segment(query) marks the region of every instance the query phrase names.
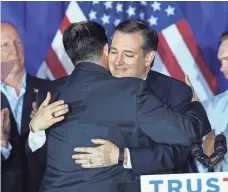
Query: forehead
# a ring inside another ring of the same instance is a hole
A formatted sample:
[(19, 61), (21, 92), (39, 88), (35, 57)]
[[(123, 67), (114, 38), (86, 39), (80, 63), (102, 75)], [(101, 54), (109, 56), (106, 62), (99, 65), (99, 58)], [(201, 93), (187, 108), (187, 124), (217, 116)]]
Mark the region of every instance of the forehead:
[(20, 38), (20, 36), (17, 30), (14, 26), (11, 25), (6, 23), (7, 24), (1, 24), (1, 38), (7, 38), (11, 37), (12, 39), (12, 37), (16, 38)]
[(113, 36), (111, 47), (113, 47), (117, 49), (130, 49), (134, 50), (141, 49), (142, 41), (142, 37), (140, 33), (138, 32), (130, 34), (121, 32), (120, 31), (116, 31)]
[(218, 58), (227, 57), (228, 55), (228, 40), (224, 40), (226, 41), (222, 42), (219, 48), (218, 54)]

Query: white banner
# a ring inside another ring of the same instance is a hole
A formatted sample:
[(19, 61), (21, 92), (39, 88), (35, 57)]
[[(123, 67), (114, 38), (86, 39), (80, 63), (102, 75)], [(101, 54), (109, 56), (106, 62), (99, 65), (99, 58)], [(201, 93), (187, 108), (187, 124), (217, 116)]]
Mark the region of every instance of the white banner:
[(151, 175), (141, 176), (140, 181), (141, 179), (141, 192), (228, 192), (228, 172), (218, 172), (216, 173), (197, 173), (181, 174), (159, 175)]

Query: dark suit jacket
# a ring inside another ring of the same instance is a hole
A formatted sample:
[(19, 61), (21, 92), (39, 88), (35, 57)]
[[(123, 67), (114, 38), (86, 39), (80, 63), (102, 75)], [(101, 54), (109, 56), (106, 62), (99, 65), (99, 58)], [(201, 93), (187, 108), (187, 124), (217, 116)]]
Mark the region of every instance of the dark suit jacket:
[(1, 153), (1, 191), (6, 192), (14, 192), (18, 191), (19, 192), (23, 192), (25, 188), (23, 188), (24, 179), (23, 175), (24, 175), (22, 163), (21, 145), (19, 135), (17, 130), (17, 126), (15, 121), (11, 110), (7, 99), (3, 93), (1, 91), (1, 110), (4, 108), (8, 108), (10, 111), (11, 131), (10, 143), (12, 147), (11, 153), (8, 159), (5, 159), (3, 155)]
[[(201, 121), (195, 109), (199, 103), (192, 103), (184, 115), (176, 112), (165, 105), (147, 85), (145, 81), (135, 78), (126, 78), (118, 79), (111, 76), (104, 68), (92, 63), (82, 63), (77, 66), (72, 74), (62, 86), (58, 88), (58, 91), (52, 93), (54, 100), (62, 99), (70, 105), (71, 111), (68, 115), (66, 120), (56, 125), (47, 131), (47, 169), (42, 184), (41, 191), (76, 191), (81, 189), (87, 191), (93, 190), (104, 191), (117, 191), (116, 184), (128, 181), (132, 179), (134, 175), (128, 170), (118, 165), (110, 167), (97, 169), (83, 169), (79, 166), (75, 164), (71, 158), (74, 146), (93, 146), (90, 140), (92, 138), (103, 138), (109, 140), (120, 147), (136, 148), (143, 146), (148, 147), (151, 139), (155, 142), (166, 144), (178, 144), (186, 146), (190, 146), (192, 140), (199, 140), (208, 130), (204, 129), (206, 122)], [(147, 135), (141, 140), (142, 135)], [(162, 134), (166, 131), (166, 135)]]
[(15, 120), (8, 101), (6, 96), (1, 92), (1, 109), (6, 107), (10, 110), (11, 126), (11, 137), (10, 142), (12, 146), (12, 150), (10, 156), (6, 161), (3, 157), (3, 162), (1, 166), (2, 172), (1, 171), (2, 191), (5, 192), (20, 192), (20, 191), (24, 192), (28, 189), (29, 192), (34, 192), (33, 187), (36, 186), (37, 179), (41, 180), (40, 176), (40, 169), (36, 166), (35, 162), (31, 155), (28, 159), (25, 153), (25, 143), (27, 139), (29, 131), (30, 114), (32, 109), (32, 102), (36, 100), (36, 94), (33, 89), (38, 89), (49, 81), (38, 79), (28, 74), (27, 73), (26, 82), (26, 91), (24, 97), (22, 112), (21, 129), (21, 134), (19, 135), (16, 122)]
[[(178, 145), (163, 145), (156, 143), (151, 140), (150, 143), (150, 147), (146, 147), (134, 148), (130, 149), (131, 160), (133, 171), (135, 175), (158, 174), (178, 173), (189, 172), (187, 158), (192, 158), (189, 155), (189, 147)], [(195, 108), (198, 112), (199, 117), (205, 122), (206, 134), (210, 129), (210, 124), (207, 118), (206, 113), (200, 103), (194, 104), (191, 103), (192, 97), (192, 92), (191, 88), (184, 83), (180, 81), (162, 74), (155, 71), (150, 71), (146, 79), (148, 87), (149, 88), (156, 93), (157, 96), (168, 106), (175, 111), (184, 115), (188, 110), (191, 105), (195, 105)]]

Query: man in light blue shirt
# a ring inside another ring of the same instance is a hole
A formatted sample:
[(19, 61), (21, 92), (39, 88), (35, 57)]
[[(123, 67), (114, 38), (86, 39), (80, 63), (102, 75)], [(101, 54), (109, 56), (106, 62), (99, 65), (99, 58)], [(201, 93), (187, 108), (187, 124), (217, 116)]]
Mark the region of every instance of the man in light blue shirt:
[[(207, 146), (205, 145), (204, 144), (204, 149), (206, 153), (209, 153), (209, 155), (214, 151), (214, 147), (213, 142), (214, 144), (215, 135), (219, 135), (222, 131), (226, 137), (227, 141), (227, 145), (228, 143), (228, 90), (203, 102), (202, 103), (206, 111), (211, 124), (211, 128), (215, 130), (215, 134), (210, 134), (213, 135), (206, 138), (207, 142)], [(221, 62), (221, 66), (220, 70), (228, 80), (228, 32), (225, 32), (221, 37), (221, 43), (219, 47), (218, 54), (218, 58)], [(213, 169), (217, 172), (228, 172), (228, 153), (226, 153), (223, 161), (219, 162)], [(208, 170), (203, 167), (203, 166), (198, 163), (197, 162), (199, 172), (204, 172)]]

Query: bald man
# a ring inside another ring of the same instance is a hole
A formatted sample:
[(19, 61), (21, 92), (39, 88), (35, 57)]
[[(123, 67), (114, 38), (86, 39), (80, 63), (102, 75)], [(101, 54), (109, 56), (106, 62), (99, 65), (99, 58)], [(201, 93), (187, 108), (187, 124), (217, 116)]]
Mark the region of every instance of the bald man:
[[(34, 192), (38, 191), (39, 186), (35, 183), (39, 183), (41, 178), (39, 174), (41, 170), (37, 169), (36, 162), (31, 159), (27, 159), (25, 152), (25, 143), (28, 136), (29, 130), (30, 115), (32, 108), (32, 104), (35, 100), (36, 96), (34, 89), (38, 89), (43, 85), (48, 83), (47, 81), (35, 78), (27, 73), (24, 65), (25, 61), (23, 43), (19, 33), (15, 26), (9, 23), (1, 23), (1, 68), (2, 70), (0, 87), (1, 91), (1, 108), (2, 120), (10, 118), (10, 124), (11, 126), (6, 129), (10, 130), (9, 135), (5, 134), (1, 135), (1, 147), (0, 145), (1, 153), (1, 188), (3, 192)], [(1, 128), (2, 133), (5, 130), (3, 125)], [(35, 158), (36, 154), (34, 154), (34, 157), (29, 158)]]

